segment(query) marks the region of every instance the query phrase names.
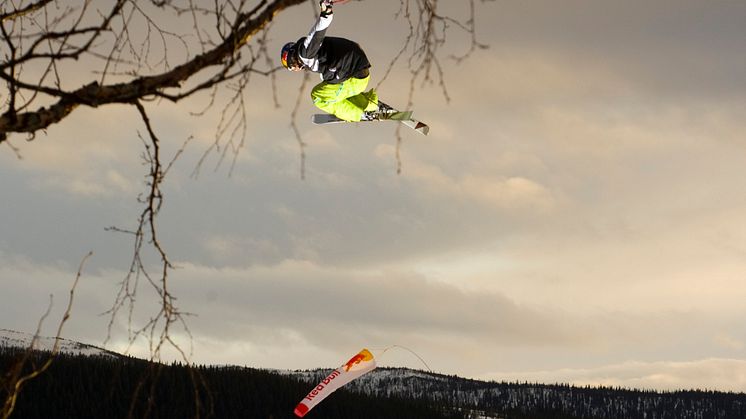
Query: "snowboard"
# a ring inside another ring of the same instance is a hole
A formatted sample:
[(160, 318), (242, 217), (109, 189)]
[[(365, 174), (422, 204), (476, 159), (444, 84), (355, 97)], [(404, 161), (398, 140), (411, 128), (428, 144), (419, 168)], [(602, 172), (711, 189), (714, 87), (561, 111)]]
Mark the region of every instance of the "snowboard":
[(429, 126), (422, 122), (412, 118), (412, 111), (394, 111), (396, 112), (384, 113), (381, 114), (381, 119), (370, 121), (366, 121), (352, 122), (343, 120), (331, 114), (314, 114), (312, 117), (312, 122), (319, 125), (339, 123), (363, 123), (374, 122), (397, 121), (421, 134), (426, 135), (429, 133)]

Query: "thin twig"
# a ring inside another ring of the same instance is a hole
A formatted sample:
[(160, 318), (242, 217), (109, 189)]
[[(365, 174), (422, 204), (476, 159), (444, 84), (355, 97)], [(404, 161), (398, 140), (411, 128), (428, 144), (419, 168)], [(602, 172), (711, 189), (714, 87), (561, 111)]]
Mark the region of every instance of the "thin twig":
[(0, 414), (2, 419), (8, 419), (13, 412), (19, 395), (26, 384), (30, 381), (38, 377), (46, 371), (52, 364), (59, 352), (63, 327), (70, 317), (72, 310), (74, 298), (74, 294), (82, 274), (83, 269), (87, 260), (94, 254), (90, 252), (82, 259), (74, 281), (69, 292), (68, 304), (58, 325), (52, 349), (42, 364), (38, 367), (34, 366), (29, 373), (24, 374), (23, 371), (35, 352), (36, 346), (41, 334), (41, 329), (44, 322), (49, 315), (53, 305), (53, 298), (50, 294), (50, 302), (45, 313), (39, 320), (36, 331), (32, 340), (20, 360), (12, 366), (3, 384), (6, 389), (7, 395), (2, 407)]

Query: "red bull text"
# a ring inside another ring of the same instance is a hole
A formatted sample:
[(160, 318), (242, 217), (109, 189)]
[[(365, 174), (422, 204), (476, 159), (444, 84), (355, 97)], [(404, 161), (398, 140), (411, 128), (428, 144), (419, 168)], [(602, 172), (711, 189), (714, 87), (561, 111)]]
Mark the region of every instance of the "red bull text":
[(320, 382), (318, 386), (309, 393), (304, 399), (311, 401), (330, 383), (336, 378), (342, 374), (339, 370), (334, 370), (331, 374)]

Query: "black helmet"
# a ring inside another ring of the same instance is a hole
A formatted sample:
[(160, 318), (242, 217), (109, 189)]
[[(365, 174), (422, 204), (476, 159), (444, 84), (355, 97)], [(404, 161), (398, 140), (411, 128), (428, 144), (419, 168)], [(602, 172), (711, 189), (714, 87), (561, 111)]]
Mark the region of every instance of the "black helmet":
[(282, 47), (281, 54), (281, 60), (283, 67), (291, 71), (296, 71), (302, 68), (304, 66), (300, 60), (295, 42), (289, 42)]

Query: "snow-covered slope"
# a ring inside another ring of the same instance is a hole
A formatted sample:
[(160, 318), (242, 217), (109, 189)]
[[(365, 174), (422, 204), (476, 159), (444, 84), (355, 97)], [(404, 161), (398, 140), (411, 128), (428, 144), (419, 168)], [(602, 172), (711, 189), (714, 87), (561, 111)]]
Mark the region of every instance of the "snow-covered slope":
[[(71, 355), (92, 356), (96, 356), (119, 357), (119, 354), (100, 348), (61, 338), (60, 337), (59, 348), (59, 352)], [(0, 347), (12, 347), (24, 349), (28, 348), (32, 343), (34, 335), (5, 329), (0, 329)], [(34, 349), (42, 351), (52, 351), (55, 343), (55, 338), (45, 337), (38, 337), (34, 345)]]
[[(419, 399), (424, 398), (440, 402), (448, 401), (456, 394), (474, 399), (471, 393), (477, 388), (490, 387), (490, 383), (406, 368), (387, 368), (383, 367), (373, 371), (345, 386), (349, 390), (370, 395), (388, 397), (392, 396)], [(327, 376), (330, 370), (319, 370), (287, 372), (304, 382), (315, 383)]]
[[(562, 414), (568, 416), (604, 419), (637, 418), (709, 418), (721, 417), (746, 418), (746, 394), (691, 391), (661, 392), (607, 388), (574, 387), (569, 385), (554, 385), (487, 382), (427, 372), (396, 368), (380, 368), (345, 386), (347, 390), (378, 396), (412, 399), (427, 399), (437, 404), (470, 413), (470, 417), (487, 418), (501, 418), (505, 412), (518, 412), (526, 418), (537, 412), (536, 417), (558, 417)], [(291, 372), (301, 380), (313, 385), (326, 376), (330, 370)]]

